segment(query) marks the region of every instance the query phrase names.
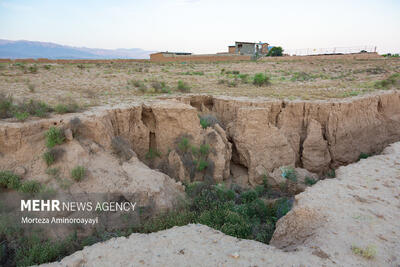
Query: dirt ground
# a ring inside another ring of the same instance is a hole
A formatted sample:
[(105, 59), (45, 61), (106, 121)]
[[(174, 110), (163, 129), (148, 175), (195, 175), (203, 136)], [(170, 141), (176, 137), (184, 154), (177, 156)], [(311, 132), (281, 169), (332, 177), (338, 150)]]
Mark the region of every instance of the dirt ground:
[[(177, 84), (180, 79), (189, 85), (192, 93), (255, 97), (259, 96), (290, 100), (299, 99), (307, 100), (351, 97), (379, 90), (392, 88), (377, 87), (375, 83), (396, 73), (400, 73), (400, 60), (387, 58), (380, 59), (323, 59), (308, 61), (303, 60), (291, 61), (270, 61), (214, 63), (143, 63), (139, 62), (125, 63), (83, 64), (44, 64), (0, 63), (0, 93), (13, 96), (15, 100), (24, 99), (36, 99), (52, 104), (63, 102), (65, 98), (73, 98), (82, 105), (94, 105), (113, 104), (135, 100), (139, 98), (153, 98), (163, 95), (175, 95), (184, 94), (177, 90)], [(254, 74), (262, 72), (268, 75), (271, 80), (271, 85), (258, 87), (252, 84), (252, 78)], [(163, 90), (156, 92), (153, 82), (164, 82)], [(394, 88), (400, 88), (398, 83)]]

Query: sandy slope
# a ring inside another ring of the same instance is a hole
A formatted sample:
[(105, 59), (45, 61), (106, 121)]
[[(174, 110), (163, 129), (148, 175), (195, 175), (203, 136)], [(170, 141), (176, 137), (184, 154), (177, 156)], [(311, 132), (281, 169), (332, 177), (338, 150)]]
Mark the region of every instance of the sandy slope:
[[(381, 155), (368, 158), (357, 163), (339, 168), (336, 179), (321, 181), (297, 196), (294, 209), (279, 221), (272, 241), (273, 245), (284, 249), (282, 250), (253, 241), (241, 240), (228, 236), (202, 225), (190, 225), (150, 234), (133, 234), (127, 238), (119, 238), (96, 244), (65, 258), (59, 263), (46, 264), (42, 266), (400, 266), (400, 143), (395, 143), (384, 150)], [(373, 259), (366, 259), (354, 253), (351, 246), (362, 248), (369, 247), (376, 252)]]

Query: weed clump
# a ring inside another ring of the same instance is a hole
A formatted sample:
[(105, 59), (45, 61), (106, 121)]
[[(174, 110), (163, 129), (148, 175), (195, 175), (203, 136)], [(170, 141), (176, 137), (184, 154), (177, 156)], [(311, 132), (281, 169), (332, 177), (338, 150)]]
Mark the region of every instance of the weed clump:
[(148, 152), (147, 152), (145, 156), (147, 158), (145, 159), (151, 160), (155, 159), (157, 157), (161, 157), (161, 153), (157, 150), (153, 148), (150, 148)]
[(305, 176), (305, 181), (303, 182), (307, 185), (311, 186), (315, 184), (316, 184), (317, 181), (314, 179), (307, 176), (306, 178)]
[(353, 245), (351, 248), (354, 254), (361, 256), (367, 259), (371, 259), (375, 258), (376, 254), (376, 250), (374, 246), (370, 245), (364, 248), (363, 248), (356, 246)]
[(21, 184), (20, 177), (17, 175), (10, 171), (0, 171), (0, 187), (10, 189), (17, 190), (20, 188)]
[(42, 184), (36, 181), (26, 181), (22, 183), (19, 189), (19, 192), (27, 193), (31, 193), (32, 194), (41, 192), (43, 189), (43, 188)]
[(54, 156), (51, 152), (52, 151), (47, 151), (43, 154), (43, 158), (47, 165), (48, 166), (52, 165), (55, 161), (55, 157)]
[(395, 86), (399, 88), (400, 86), (400, 73), (397, 73), (390, 76), (386, 79), (379, 81), (378, 80), (375, 84), (375, 88), (380, 89), (388, 89), (391, 87)]
[(172, 212), (164, 214), (141, 225), (133, 230), (137, 232), (147, 233), (167, 229), (176, 225), (184, 225), (190, 223), (200, 223), (221, 231), (226, 234), (240, 238), (257, 240), (264, 243), (268, 243), (272, 236), (275, 227), (276, 221), (287, 213), (291, 209), (292, 202), (287, 199), (282, 199), (272, 204), (266, 204), (258, 195), (256, 191), (252, 190), (237, 193), (233, 190), (227, 188), (223, 185), (214, 185), (202, 182), (197, 182), (186, 185), (186, 193), (190, 201), (180, 212)]
[(77, 166), (71, 170), (71, 178), (78, 182), (79, 182), (85, 177), (86, 173), (86, 169), (82, 166)]
[(59, 114), (72, 113), (77, 112), (79, 109), (79, 104), (74, 101), (69, 101), (69, 103), (65, 104), (58, 104), (54, 107), (54, 111)]
[(297, 176), (294, 168), (292, 167), (281, 167), (282, 175), (282, 177), (287, 179), (293, 182), (296, 182), (297, 180)]
[(61, 145), (65, 140), (65, 138), (62, 129), (54, 127), (50, 127), (50, 129), (45, 133), (46, 139), (46, 144), (47, 148), (51, 149), (52, 148), (56, 145)]
[(200, 122), (201, 125), (203, 129), (205, 129), (210, 126), (213, 126), (218, 123), (218, 124), (222, 125), (221, 124), (217, 118), (213, 115), (209, 114), (205, 115), (203, 115), (199, 116)]
[(182, 92), (185, 93), (191, 92), (190, 91), (190, 86), (186, 83), (181, 80), (179, 80), (178, 83), (177, 89)]
[(357, 160), (366, 159), (371, 156), (371, 155), (367, 153), (361, 152), (359, 156), (359, 159)]
[(270, 84), (270, 77), (263, 73), (258, 73), (254, 75), (253, 80), (253, 84), (257, 86), (265, 86)]

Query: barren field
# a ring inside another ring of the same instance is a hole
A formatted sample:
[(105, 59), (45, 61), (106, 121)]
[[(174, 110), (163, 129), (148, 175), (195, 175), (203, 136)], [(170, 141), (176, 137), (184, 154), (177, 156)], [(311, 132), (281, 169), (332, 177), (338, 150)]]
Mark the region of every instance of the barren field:
[[(90, 105), (113, 104), (135, 100), (139, 98), (152, 98), (162, 95), (175, 95), (190, 92), (203, 94), (275, 98), (292, 100), (297, 99), (309, 100), (318, 99), (342, 98), (361, 95), (379, 90), (399, 88), (399, 84), (383, 84), (379, 82), (388, 78), (392, 75), (400, 72), (400, 60), (387, 58), (358, 60), (344, 59), (338, 59), (286, 61), (268, 61), (225, 63), (167, 63), (163, 64), (151, 63), (68, 64), (0, 64), (0, 93), (11, 95), (16, 99), (25, 99), (29, 98), (44, 101), (50, 104), (55, 104), (73, 98), (81, 105)], [(265, 73), (270, 79), (270, 85), (258, 86), (253, 84), (253, 76), (257, 73)], [(184, 88), (180, 91), (176, 88), (180, 79), (191, 89)]]

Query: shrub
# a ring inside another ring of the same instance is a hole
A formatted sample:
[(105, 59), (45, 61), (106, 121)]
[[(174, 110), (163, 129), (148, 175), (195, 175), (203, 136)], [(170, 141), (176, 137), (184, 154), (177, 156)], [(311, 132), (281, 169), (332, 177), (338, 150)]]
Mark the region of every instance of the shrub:
[(199, 159), (201, 160), (195, 161), (196, 166), (196, 170), (200, 172), (204, 170), (208, 167), (209, 163), (206, 161), (202, 159)]
[(205, 129), (210, 126), (207, 120), (206, 120), (202, 118), (200, 118), (200, 125), (201, 125), (203, 129)]
[(185, 152), (190, 148), (190, 142), (188, 138), (186, 137), (182, 137), (178, 143), (178, 147), (180, 151)]
[(16, 118), (20, 121), (24, 121), (29, 117), (29, 113), (25, 112), (17, 112), (16, 114), (15, 112), (15, 116), (14, 114), (15, 118)]
[(44, 65), (43, 68), (47, 70), (50, 70), (51, 69), (51, 65)]
[(224, 72), (226, 73), (224, 74), (228, 74), (239, 75), (240, 73), (240, 71), (234, 70), (229, 70)]
[(13, 111), (12, 113), (13, 105), (13, 100), (11, 96), (7, 96), (1, 93), (0, 94), (0, 119), (8, 118), (13, 116)]
[(52, 111), (51, 107), (49, 106), (45, 103), (40, 101), (36, 101), (31, 99), (32, 100), (22, 102), (22, 103), (15, 107), (19, 112), (26, 112), (30, 114), (31, 115), (41, 117), (45, 117), (49, 114), (48, 113)]
[(71, 235), (63, 240), (61, 241), (55, 241), (47, 240), (38, 236), (39, 235), (35, 233), (29, 237), (22, 237), (17, 241), (19, 246), (16, 251), (15, 256), (16, 266), (28, 266), (46, 263), (58, 260), (63, 257), (70, 254), (74, 251), (82, 248), (76, 242), (76, 235)]
[(359, 156), (359, 160), (364, 159), (365, 159), (371, 156), (370, 154), (365, 153), (361, 152)]
[(335, 169), (329, 169), (331, 170), (327, 171), (326, 176), (330, 178), (335, 178), (336, 176)]
[(228, 81), (228, 87), (236, 87), (238, 84), (237, 79), (233, 79), (235, 80)]
[(310, 186), (314, 185), (317, 181), (314, 179), (307, 176), (306, 178), (305, 176), (305, 184)]
[(386, 79), (379, 81), (378, 80), (375, 84), (375, 87), (379, 89), (388, 89), (393, 86), (398, 85), (396, 86), (400, 86), (400, 73), (397, 73), (390, 76)]
[(258, 195), (256, 191), (254, 190), (249, 190), (247, 191), (246, 191), (240, 194), (240, 198), (242, 202), (246, 204), (247, 203), (249, 203), (257, 199), (258, 197)]
[(45, 133), (46, 139), (46, 146), (50, 149), (54, 147), (55, 145), (59, 145), (63, 143), (65, 139), (62, 129), (54, 127), (50, 127), (50, 129)]
[(353, 245), (351, 248), (354, 254), (361, 256), (367, 259), (371, 259), (375, 258), (376, 254), (376, 250), (374, 246), (370, 245), (364, 248), (363, 248), (356, 246)]
[(210, 146), (207, 144), (202, 144), (201, 146), (200, 144), (199, 151), (200, 155), (205, 156), (207, 156), (209, 154), (210, 150)]
[(254, 75), (253, 80), (253, 84), (257, 86), (269, 85), (270, 83), (270, 79), (266, 74), (262, 73), (258, 73)]
[(75, 102), (71, 102), (67, 104), (57, 104), (54, 109), (56, 113), (60, 114), (71, 113), (77, 112), (79, 109), (79, 105)]
[(157, 157), (161, 157), (161, 153), (155, 149), (154, 148), (150, 148), (148, 152), (147, 152), (145, 156), (147, 158), (145, 159), (151, 160), (155, 159)]
[(86, 175), (86, 171), (84, 167), (82, 166), (77, 166), (71, 170), (71, 178), (72, 178), (76, 181), (78, 182), (82, 180), (85, 176)]
[(20, 188), (21, 184), (20, 177), (12, 172), (10, 171), (0, 171), (0, 187), (17, 190)]
[(278, 220), (282, 217), (286, 215), (291, 209), (293, 204), (292, 202), (293, 201), (286, 198), (282, 198), (275, 202), (276, 216), (276, 220)]
[(239, 78), (241, 79), (242, 83), (248, 83), (249, 81), (249, 74), (239, 74)]
[(204, 129), (210, 126), (214, 126), (217, 123), (221, 125), (221, 124), (217, 118), (213, 115), (209, 114), (205, 115), (198, 116), (200, 117), (200, 123), (203, 129)]
[(52, 152), (51, 151), (47, 151), (43, 154), (43, 158), (47, 165), (48, 166), (52, 165), (55, 161), (55, 158)]
[(283, 51), (282, 47), (276, 46), (278, 47), (274, 47), (269, 50), (267, 54), (267, 56), (271, 56), (273, 57), (277, 56), (281, 56), (283, 55)]
[(287, 199), (281, 199), (270, 205), (266, 205), (262, 199), (258, 198), (257, 193), (253, 190), (243, 192), (238, 198), (234, 191), (225, 187), (224, 185), (214, 185), (203, 182), (196, 182), (186, 186), (186, 193), (190, 201), (179, 211), (174, 211), (163, 214), (144, 223), (134, 229), (135, 232), (148, 233), (166, 229), (178, 225), (184, 225), (190, 223), (201, 223), (230, 235), (240, 238), (250, 239), (254, 239), (261, 242), (268, 243), (272, 236), (275, 226), (277, 220), (288, 212), (292, 205), (292, 201)]
[(22, 183), (19, 189), (20, 192), (27, 193), (38, 193), (42, 191), (43, 190), (43, 186), (39, 182), (35, 181), (26, 181)]
[(29, 72), (34, 74), (38, 72), (38, 68), (37, 65), (31, 65), (33, 66), (29, 66), (28, 71), (29, 69)]
[(305, 72), (294, 72), (291, 78), (291, 81), (305, 81), (312, 80), (313, 78), (313, 76)]
[(186, 93), (190, 92), (190, 88), (189, 85), (181, 80), (179, 80), (178, 83), (177, 89), (182, 92)]
[(147, 91), (147, 87), (144, 83), (140, 83), (139, 88), (138, 87), (139, 91), (141, 91), (142, 93), (146, 93)]
[(294, 182), (298, 181), (297, 180), (297, 176), (294, 168), (292, 167), (282, 167), (281, 169), (282, 173), (282, 177), (283, 177)]

